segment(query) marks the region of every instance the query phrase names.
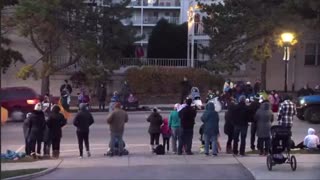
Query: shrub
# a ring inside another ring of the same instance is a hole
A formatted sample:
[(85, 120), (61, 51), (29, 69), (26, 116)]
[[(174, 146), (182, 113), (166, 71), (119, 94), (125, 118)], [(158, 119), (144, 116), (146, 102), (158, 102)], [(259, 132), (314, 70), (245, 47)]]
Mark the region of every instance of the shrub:
[(168, 94), (176, 94), (180, 92), (181, 88), (180, 84), (184, 77), (188, 78), (192, 86), (195, 86), (199, 88), (201, 93), (206, 93), (208, 89), (222, 89), (223, 83), (224, 81), (222, 77), (213, 74), (203, 69), (181, 68), (176, 68), (154, 67), (145, 67), (141, 69), (137, 68), (128, 69), (126, 77), (134, 93), (139, 94), (161, 95)]

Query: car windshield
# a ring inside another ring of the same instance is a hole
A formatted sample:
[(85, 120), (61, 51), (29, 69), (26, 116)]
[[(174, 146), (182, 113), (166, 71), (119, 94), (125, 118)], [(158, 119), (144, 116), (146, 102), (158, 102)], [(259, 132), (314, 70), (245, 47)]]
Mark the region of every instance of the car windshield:
[(28, 89), (5, 89), (0, 91), (0, 100), (2, 101), (13, 100), (26, 99), (31, 98), (35, 98), (37, 95), (32, 90)]

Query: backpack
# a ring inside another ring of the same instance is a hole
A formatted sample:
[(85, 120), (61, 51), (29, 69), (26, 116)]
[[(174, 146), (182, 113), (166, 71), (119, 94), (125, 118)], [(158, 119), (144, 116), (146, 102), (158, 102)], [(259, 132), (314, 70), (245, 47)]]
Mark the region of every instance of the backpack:
[(158, 155), (164, 155), (165, 154), (165, 150), (163, 146), (164, 145), (159, 144), (161, 145), (159, 145), (154, 149), (154, 153)]

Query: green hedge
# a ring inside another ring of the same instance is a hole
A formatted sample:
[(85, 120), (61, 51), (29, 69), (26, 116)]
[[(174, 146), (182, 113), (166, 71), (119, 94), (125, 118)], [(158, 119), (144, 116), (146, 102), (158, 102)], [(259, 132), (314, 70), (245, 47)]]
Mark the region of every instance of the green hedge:
[(180, 82), (183, 80), (183, 77), (187, 77), (191, 83), (191, 85), (199, 88), (202, 96), (209, 89), (222, 89), (223, 84), (224, 80), (221, 76), (215, 75), (207, 71), (202, 69), (182, 68), (176, 68), (154, 67), (145, 67), (141, 69), (137, 68), (128, 69), (126, 77), (134, 93), (139, 94), (161, 95), (166, 94), (175, 94), (180, 92), (181, 90)]

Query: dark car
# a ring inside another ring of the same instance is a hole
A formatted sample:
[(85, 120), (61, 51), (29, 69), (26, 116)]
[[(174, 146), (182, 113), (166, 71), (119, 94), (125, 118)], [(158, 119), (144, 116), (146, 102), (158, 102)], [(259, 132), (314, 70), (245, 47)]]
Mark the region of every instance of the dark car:
[(305, 96), (299, 97), (297, 105), (297, 117), (301, 120), (306, 120), (312, 123), (320, 123), (320, 95), (313, 95), (309, 96)]
[(8, 88), (1, 88), (0, 92), (0, 96), (1, 106), (7, 109), (9, 114), (10, 119), (14, 121), (21, 121), (25, 119), (25, 117), (26, 113), (31, 112), (34, 108), (35, 104), (39, 103), (41, 99), (41, 98), (33, 89), (26, 87), (10, 87)]

